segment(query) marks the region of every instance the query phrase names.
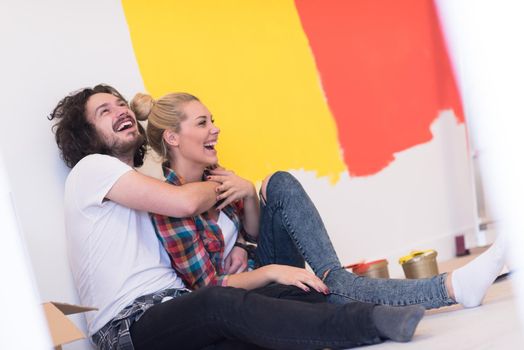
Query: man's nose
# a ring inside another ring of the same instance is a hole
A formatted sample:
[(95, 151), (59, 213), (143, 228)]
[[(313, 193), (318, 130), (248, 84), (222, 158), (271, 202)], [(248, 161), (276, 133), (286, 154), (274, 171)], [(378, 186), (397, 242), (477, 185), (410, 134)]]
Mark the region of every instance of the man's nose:
[(118, 117), (127, 116), (129, 113), (129, 108), (126, 106), (119, 106), (116, 111), (117, 112), (116, 115)]

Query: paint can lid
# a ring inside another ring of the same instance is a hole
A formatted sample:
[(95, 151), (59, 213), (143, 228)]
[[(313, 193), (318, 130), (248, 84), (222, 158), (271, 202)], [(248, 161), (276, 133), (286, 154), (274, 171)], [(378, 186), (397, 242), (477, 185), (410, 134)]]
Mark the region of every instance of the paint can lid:
[(399, 264), (412, 263), (419, 261), (423, 259), (434, 258), (437, 256), (437, 252), (432, 249), (428, 249), (430, 250), (425, 250), (413, 251), (409, 254), (400, 258), (399, 260)]
[(348, 266), (348, 268), (352, 268), (353, 272), (359, 274), (365, 273), (369, 270), (380, 268), (384, 268), (388, 266), (388, 261), (385, 259), (379, 259), (381, 260), (377, 260), (369, 262), (355, 264)]

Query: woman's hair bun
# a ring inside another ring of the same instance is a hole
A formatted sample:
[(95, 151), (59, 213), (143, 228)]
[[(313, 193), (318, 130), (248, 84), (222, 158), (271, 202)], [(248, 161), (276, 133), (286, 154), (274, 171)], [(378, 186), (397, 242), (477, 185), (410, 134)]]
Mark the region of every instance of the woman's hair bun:
[(137, 119), (142, 121), (147, 120), (155, 103), (155, 101), (151, 95), (142, 93), (137, 93), (133, 98), (130, 103), (130, 107), (134, 112)]

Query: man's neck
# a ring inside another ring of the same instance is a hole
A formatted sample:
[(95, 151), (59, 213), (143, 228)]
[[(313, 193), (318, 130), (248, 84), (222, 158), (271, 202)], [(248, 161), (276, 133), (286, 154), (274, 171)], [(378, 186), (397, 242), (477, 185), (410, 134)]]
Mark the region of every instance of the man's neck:
[(127, 164), (132, 167), (134, 167), (134, 154), (132, 155), (112, 155), (117, 158), (121, 161)]

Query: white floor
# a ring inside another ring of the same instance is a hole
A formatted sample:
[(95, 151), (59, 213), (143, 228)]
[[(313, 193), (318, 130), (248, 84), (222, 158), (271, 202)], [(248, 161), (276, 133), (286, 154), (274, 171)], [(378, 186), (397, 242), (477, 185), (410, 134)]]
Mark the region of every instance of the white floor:
[[(459, 306), (455, 306), (434, 310), (427, 311), (418, 328), (412, 341), (408, 343), (395, 343), (390, 341), (377, 345), (369, 347), (370, 350), (395, 349), (410, 350), (457, 349), (461, 350), (472, 349), (478, 350), (487, 349), (524, 349), (524, 324), (518, 319), (516, 302), (511, 283), (511, 277), (505, 280), (496, 283), (490, 288), (482, 306), (470, 309), (464, 309)], [(459, 266), (465, 263), (470, 258), (462, 258), (441, 265), (441, 271), (448, 271), (454, 266)]]

